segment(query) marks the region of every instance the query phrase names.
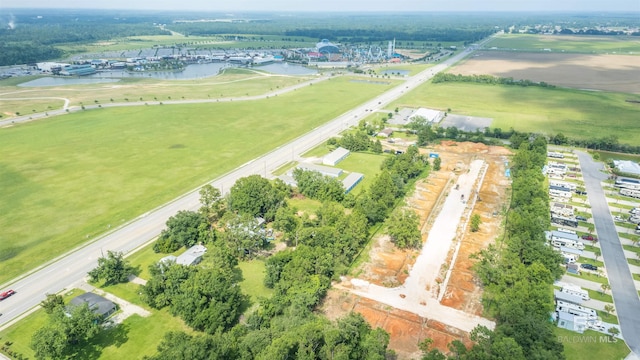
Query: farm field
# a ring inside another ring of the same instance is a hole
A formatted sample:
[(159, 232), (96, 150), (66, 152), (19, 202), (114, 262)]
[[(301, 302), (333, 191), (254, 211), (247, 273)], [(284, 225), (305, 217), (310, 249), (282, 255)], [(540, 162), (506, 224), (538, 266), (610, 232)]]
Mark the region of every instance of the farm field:
[(547, 48), (553, 52), (561, 51), (579, 53), (596, 53), (601, 54), (606, 53), (629, 54), (640, 55), (640, 39), (629, 36), (587, 36), (565, 35), (541, 35), (519, 34), (504, 34), (494, 38), (492, 41), (485, 45), (485, 47), (496, 47), (499, 49), (510, 49), (524, 51), (542, 51)]
[[(241, 69), (228, 69), (224, 74), (203, 79), (193, 80), (160, 80), (137, 78), (126, 78), (114, 83), (57, 86), (51, 87), (19, 87), (15, 79), (0, 80), (0, 115), (5, 118), (14, 116), (18, 113), (25, 115), (34, 112), (44, 112), (54, 109), (60, 109), (64, 103), (64, 99), (68, 99), (70, 106), (134, 102), (141, 101), (160, 101), (206, 99), (214, 99), (226, 97), (254, 96), (297, 84), (310, 78), (275, 75), (253, 70)], [(34, 78), (30, 77), (23, 80), (26, 82)]]
[(0, 130), (0, 151), (3, 155), (0, 164), (0, 185), (7, 195), (0, 204), (0, 226), (4, 229), (0, 235), (1, 284), (27, 271), (196, 187), (320, 125), (393, 86), (353, 82), (348, 77), (330, 80), (270, 99), (245, 102), (150, 106), (90, 110)]
[(500, 77), (531, 80), (537, 82), (545, 82), (556, 86), (580, 89), (612, 91), (640, 94), (640, 57), (627, 55), (593, 55), (587, 54), (514, 52), (498, 51), (480, 51), (449, 70), (448, 73), (467, 75), (492, 75)]
[(443, 83), (435, 84), (429, 83), (418, 88), (386, 107), (391, 110), (397, 107), (415, 107), (419, 106), (447, 110), (454, 114), (494, 118), (490, 128), (515, 129), (521, 131), (541, 132), (551, 135), (561, 132), (568, 137), (577, 138), (599, 138), (614, 135), (618, 137), (620, 143), (635, 144), (640, 141), (640, 133), (628, 130), (637, 127), (637, 115), (640, 108), (637, 104), (627, 102), (628, 99), (640, 100), (640, 95), (635, 95), (605, 92), (593, 92), (568, 89), (550, 89), (538, 87), (530, 87), (487, 85), (471, 83)]

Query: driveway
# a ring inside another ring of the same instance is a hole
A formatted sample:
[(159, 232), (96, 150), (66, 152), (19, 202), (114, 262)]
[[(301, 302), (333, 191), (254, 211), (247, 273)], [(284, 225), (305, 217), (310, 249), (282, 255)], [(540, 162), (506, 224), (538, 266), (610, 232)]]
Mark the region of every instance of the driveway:
[(594, 161), (588, 153), (576, 151), (579, 158), (589, 199), (592, 209), (593, 218), (597, 231), (603, 259), (606, 267), (622, 334), (627, 344), (636, 355), (640, 354), (640, 300), (614, 223), (601, 184), (608, 176), (602, 172), (603, 165)]

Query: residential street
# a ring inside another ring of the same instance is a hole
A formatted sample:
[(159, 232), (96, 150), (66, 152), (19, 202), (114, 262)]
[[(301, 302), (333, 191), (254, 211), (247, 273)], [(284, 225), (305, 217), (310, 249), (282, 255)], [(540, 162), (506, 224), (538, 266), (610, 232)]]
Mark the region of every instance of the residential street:
[(636, 355), (640, 355), (640, 299), (630, 272), (629, 267), (614, 225), (601, 183), (608, 176), (600, 171), (603, 165), (594, 161), (588, 153), (576, 151), (579, 158), (591, 208), (604, 262), (606, 267), (616, 310), (623, 336), (627, 344)]

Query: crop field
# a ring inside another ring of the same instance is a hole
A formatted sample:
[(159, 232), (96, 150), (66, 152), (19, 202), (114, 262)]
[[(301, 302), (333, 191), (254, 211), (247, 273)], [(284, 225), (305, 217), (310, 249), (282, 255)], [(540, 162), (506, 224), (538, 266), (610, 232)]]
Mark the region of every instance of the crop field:
[(280, 96), (257, 101), (111, 108), (91, 110), (12, 127), (0, 129), (0, 187), (5, 195), (0, 203), (0, 258), (1, 264), (0, 283), (7, 281), (84, 242), (225, 173), (246, 162), (318, 126), (395, 85), (393, 81), (386, 85), (352, 82), (346, 77), (323, 82)]
[(457, 65), (447, 72), (454, 74), (471, 75), (490, 75), (530, 80), (537, 82), (545, 82), (557, 86), (591, 90), (601, 90), (640, 94), (640, 57), (625, 55), (599, 55), (555, 53), (508, 52), (503, 51), (484, 51), (476, 53), (470, 58)]
[(518, 34), (506, 34), (495, 37), (492, 41), (485, 45), (485, 48), (492, 47), (503, 49), (521, 51), (544, 51), (546, 48), (552, 52), (563, 52), (598, 54), (627, 54), (640, 55), (640, 40), (635, 37), (627, 36), (586, 36), (564, 35), (540, 35)]
[(620, 143), (637, 144), (640, 140), (640, 133), (629, 129), (637, 129), (638, 112), (640, 105), (625, 101), (629, 99), (640, 100), (640, 95), (635, 95), (616, 93), (583, 91), (568, 89), (490, 85), (467, 83), (444, 83), (434, 84), (430, 83), (422, 86), (389, 105), (388, 109), (399, 107), (415, 107), (419, 106), (445, 110), (449, 109), (454, 114), (494, 118), (490, 128), (508, 129), (512, 127), (517, 130), (553, 134), (561, 133), (573, 138), (599, 138), (612, 135), (618, 136)]
[(4, 118), (14, 116), (18, 113), (24, 115), (34, 112), (45, 112), (54, 109), (61, 109), (65, 99), (69, 99), (71, 106), (132, 102), (137, 101), (159, 101), (205, 99), (213, 99), (225, 97), (253, 96), (263, 94), (302, 82), (310, 78), (276, 75), (245, 69), (229, 69), (222, 75), (196, 80), (161, 80), (134, 78), (123, 79), (116, 83), (110, 83), (45, 87), (17, 87), (14, 79), (7, 79), (7, 83), (0, 81), (0, 114)]

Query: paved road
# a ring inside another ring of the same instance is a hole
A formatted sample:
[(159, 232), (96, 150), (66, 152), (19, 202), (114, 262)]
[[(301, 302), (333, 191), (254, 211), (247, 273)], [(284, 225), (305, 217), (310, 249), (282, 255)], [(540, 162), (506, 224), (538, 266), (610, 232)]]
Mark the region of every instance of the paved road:
[[(84, 277), (86, 273), (97, 265), (97, 259), (108, 250), (130, 253), (159, 235), (169, 217), (181, 210), (196, 210), (199, 206), (198, 188), (169, 203), (151, 211), (84, 246), (74, 250), (22, 277), (0, 286), (0, 289), (13, 288), (18, 293), (0, 303), (0, 330), (40, 303), (45, 297), (45, 293), (56, 293), (65, 289)], [(345, 113), (333, 120), (290, 142), (264, 155), (241, 166), (235, 170), (210, 183), (226, 194), (237, 179), (254, 174), (266, 176), (272, 171), (276, 169), (346, 128), (355, 125), (372, 111), (380, 109), (429, 79), (441, 71), (470, 54), (472, 50), (468, 49), (455, 56), (410, 78), (406, 82), (367, 102)]]
[(577, 151), (593, 216), (599, 239), (602, 255), (607, 271), (616, 310), (623, 336), (627, 344), (636, 355), (640, 355), (640, 299), (637, 292), (612, 218), (607, 203), (604, 192), (600, 183), (608, 177), (600, 171), (603, 165), (592, 160), (591, 156), (583, 152)]

